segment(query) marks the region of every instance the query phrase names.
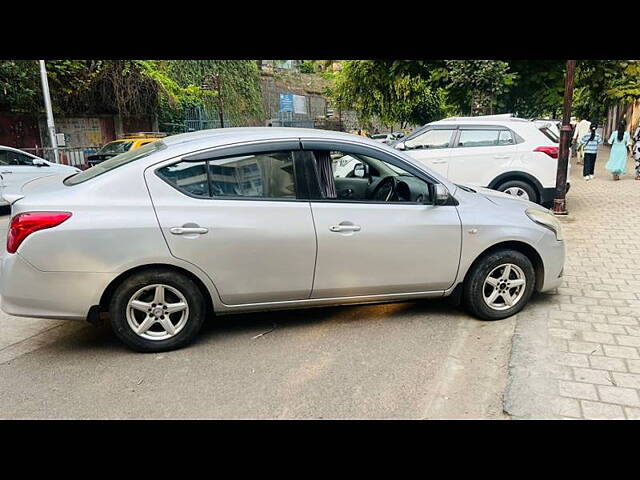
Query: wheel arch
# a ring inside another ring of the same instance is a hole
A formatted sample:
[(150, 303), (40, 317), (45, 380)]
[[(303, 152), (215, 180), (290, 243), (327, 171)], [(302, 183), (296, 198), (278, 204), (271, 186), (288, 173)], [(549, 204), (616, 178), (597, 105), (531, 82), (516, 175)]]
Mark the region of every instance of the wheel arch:
[(523, 181), (530, 184), (535, 190), (540, 200), (543, 196), (543, 186), (533, 175), (520, 171), (511, 171), (503, 173), (494, 179), (489, 183), (488, 188), (496, 190), (502, 184), (506, 182), (515, 180), (519, 181)]
[(100, 312), (108, 312), (111, 299), (115, 290), (124, 280), (132, 275), (148, 270), (159, 269), (170, 270), (184, 275), (194, 281), (201, 292), (206, 303), (207, 312), (212, 316), (215, 311), (213, 305), (213, 300), (209, 291), (204, 282), (196, 275), (192, 272), (182, 267), (170, 264), (156, 263), (140, 265), (123, 272), (113, 279), (106, 287), (101, 296), (98, 307)]
[(467, 280), (469, 275), (472, 270), (482, 259), (496, 251), (503, 250), (514, 250), (519, 252), (526, 256), (532, 263), (534, 268), (536, 279), (535, 286), (535, 290), (539, 291), (542, 287), (544, 280), (544, 264), (541, 256), (535, 248), (526, 242), (515, 240), (510, 240), (497, 243), (483, 250), (468, 267), (463, 280), (460, 285), (464, 284)]

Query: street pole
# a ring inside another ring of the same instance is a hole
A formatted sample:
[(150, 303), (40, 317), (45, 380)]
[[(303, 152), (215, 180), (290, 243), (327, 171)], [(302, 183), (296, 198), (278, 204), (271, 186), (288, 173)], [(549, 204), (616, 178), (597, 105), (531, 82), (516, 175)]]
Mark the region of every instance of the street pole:
[(47, 126), (49, 133), (51, 145), (53, 149), (54, 157), (56, 163), (59, 163), (59, 156), (54, 122), (50, 95), (47, 74), (44, 60), (39, 60), (41, 79), (42, 87), (47, 118)]
[(553, 208), (553, 213), (557, 215), (567, 215), (566, 202), (566, 191), (568, 164), (571, 138), (571, 130), (570, 120), (576, 60), (568, 60), (566, 64), (566, 73), (562, 124), (560, 134), (559, 157), (558, 155), (555, 197)]

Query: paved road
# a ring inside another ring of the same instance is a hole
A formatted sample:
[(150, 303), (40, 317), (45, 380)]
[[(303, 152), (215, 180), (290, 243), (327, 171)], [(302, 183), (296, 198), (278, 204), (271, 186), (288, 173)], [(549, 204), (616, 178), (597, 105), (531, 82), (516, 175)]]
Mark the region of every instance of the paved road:
[(206, 324), (197, 342), (186, 349), (162, 354), (135, 354), (122, 347), (107, 327), (97, 328), (81, 322), (16, 319), (0, 313), (0, 418), (506, 418), (502, 402), (515, 317), (501, 322), (480, 322), (438, 300), (384, 305), (339, 307), (225, 317)]

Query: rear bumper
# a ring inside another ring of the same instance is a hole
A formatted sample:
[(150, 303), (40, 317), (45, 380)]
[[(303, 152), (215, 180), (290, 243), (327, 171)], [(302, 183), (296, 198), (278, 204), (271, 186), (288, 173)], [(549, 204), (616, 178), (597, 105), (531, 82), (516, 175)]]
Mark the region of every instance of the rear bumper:
[(0, 274), (0, 293), (2, 302), (0, 306), (5, 313), (16, 316), (45, 318), (82, 320), (86, 319), (91, 306), (98, 304), (102, 293), (113, 277), (112, 274), (76, 272), (45, 272), (38, 270), (17, 254), (5, 253), (2, 259)]

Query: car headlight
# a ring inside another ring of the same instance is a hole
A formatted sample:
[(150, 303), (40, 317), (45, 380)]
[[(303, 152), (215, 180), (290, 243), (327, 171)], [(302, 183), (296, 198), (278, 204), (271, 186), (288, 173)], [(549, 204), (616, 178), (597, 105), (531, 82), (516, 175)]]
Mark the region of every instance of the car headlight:
[(554, 215), (548, 212), (535, 209), (527, 209), (525, 213), (532, 221), (545, 227), (554, 232), (557, 240), (562, 241), (563, 239), (562, 228), (561, 224)]

